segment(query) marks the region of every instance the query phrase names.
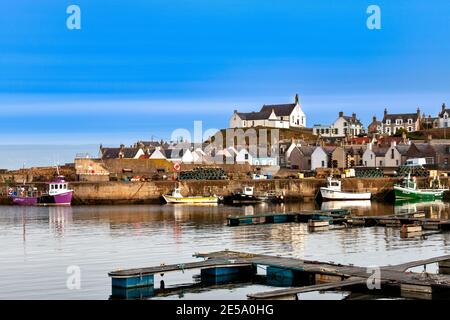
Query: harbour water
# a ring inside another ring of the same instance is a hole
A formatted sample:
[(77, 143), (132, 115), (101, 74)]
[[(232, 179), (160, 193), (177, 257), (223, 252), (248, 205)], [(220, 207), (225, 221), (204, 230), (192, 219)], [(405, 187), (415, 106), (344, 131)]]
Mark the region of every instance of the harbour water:
[[(450, 253), (450, 233), (440, 233), (417, 238), (401, 239), (399, 229), (382, 227), (343, 229), (310, 233), (305, 224), (294, 223), (231, 227), (226, 226), (226, 216), (231, 215), (255, 214), (264, 212), (309, 210), (322, 208), (311, 202), (279, 205), (263, 204), (252, 206), (219, 206), (153, 205), (49, 207), (22, 207), (0, 206), (0, 299), (111, 299), (111, 282), (106, 273), (116, 269), (195, 261), (191, 254), (198, 252), (207, 252), (227, 249), (246, 252), (259, 253), (368, 266), (378, 266), (406, 262)], [(210, 287), (195, 287), (196, 270), (155, 276), (156, 287), (162, 278), (167, 289), (183, 284), (185, 289), (168, 291), (155, 298), (182, 299), (245, 299), (248, 293), (266, 291), (274, 288), (264, 283), (250, 282)], [(391, 204), (371, 202), (329, 202), (321, 204), (323, 208), (350, 208), (353, 213), (364, 215), (379, 215), (423, 211), (427, 217), (449, 219), (450, 204), (441, 202)], [(346, 292), (326, 292), (301, 295), (300, 299), (338, 299), (353, 298)], [(81, 289), (68, 289), (67, 282), (71, 275), (67, 268), (80, 270)]]

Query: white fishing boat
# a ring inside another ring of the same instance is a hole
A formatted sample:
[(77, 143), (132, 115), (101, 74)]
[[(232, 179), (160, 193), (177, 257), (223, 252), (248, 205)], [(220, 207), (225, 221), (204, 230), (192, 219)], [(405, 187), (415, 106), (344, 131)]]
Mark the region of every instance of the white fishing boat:
[(168, 203), (181, 204), (195, 204), (199, 203), (206, 204), (217, 204), (220, 198), (214, 195), (212, 196), (183, 196), (181, 193), (181, 189), (179, 188), (175, 188), (172, 193), (171, 195), (163, 195), (164, 200)]
[(371, 192), (345, 192), (341, 190), (341, 181), (331, 176), (327, 178), (327, 186), (320, 188), (321, 195), (324, 200), (370, 200), (371, 196)]

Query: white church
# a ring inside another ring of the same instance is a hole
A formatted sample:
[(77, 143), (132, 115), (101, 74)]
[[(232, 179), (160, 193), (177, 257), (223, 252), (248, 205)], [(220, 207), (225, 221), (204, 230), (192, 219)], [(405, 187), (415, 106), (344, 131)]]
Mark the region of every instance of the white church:
[(229, 122), (229, 128), (270, 127), (277, 128), (306, 127), (306, 116), (302, 109), (298, 95), (296, 95), (295, 98), (294, 103), (286, 104), (268, 105), (264, 105), (259, 112), (251, 112), (245, 113), (235, 110)]

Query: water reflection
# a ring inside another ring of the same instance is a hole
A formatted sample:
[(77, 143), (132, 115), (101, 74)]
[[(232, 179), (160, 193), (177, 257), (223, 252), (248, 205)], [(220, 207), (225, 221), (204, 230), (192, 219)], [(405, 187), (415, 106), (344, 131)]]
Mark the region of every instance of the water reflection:
[(444, 202), (440, 200), (436, 200), (434, 201), (428, 201), (424, 202), (416, 201), (396, 201), (394, 207), (394, 214), (411, 214), (423, 212), (426, 218), (439, 219), (449, 219), (449, 203)]
[[(226, 217), (230, 215), (258, 214), (268, 212), (309, 211), (315, 209), (325, 208), (311, 201), (294, 203), (245, 206), (164, 206), (156, 205), (112, 206), (40, 207), (16, 207), (0, 206), (0, 262), (0, 298), (30, 298), (105, 299), (111, 295), (111, 285), (107, 273), (113, 269), (138, 267), (194, 261), (192, 254), (196, 252), (206, 252), (225, 249), (285, 256), (366, 266), (394, 264), (448, 253), (450, 233), (431, 235), (425, 239), (418, 238), (400, 239), (399, 229), (382, 227), (364, 228), (351, 228), (319, 233), (310, 233), (305, 224), (293, 223), (237, 227), (231, 228), (226, 226)], [(445, 202), (394, 204), (379, 203), (327, 202), (327, 208), (346, 208), (359, 215), (386, 215), (402, 210), (416, 210), (426, 212), (428, 217), (438, 217), (448, 219), (449, 204)], [(202, 290), (197, 293), (180, 293), (181, 297), (203, 299), (226, 298), (245, 299), (247, 293), (270, 290), (265, 282), (236, 287), (223, 287), (216, 290)], [(82, 269), (82, 290), (66, 290), (67, 265), (79, 265)], [(165, 288), (173, 288), (174, 283), (193, 284), (195, 273), (189, 271), (164, 275)], [(130, 296), (147, 297), (151, 292), (131, 292)]]

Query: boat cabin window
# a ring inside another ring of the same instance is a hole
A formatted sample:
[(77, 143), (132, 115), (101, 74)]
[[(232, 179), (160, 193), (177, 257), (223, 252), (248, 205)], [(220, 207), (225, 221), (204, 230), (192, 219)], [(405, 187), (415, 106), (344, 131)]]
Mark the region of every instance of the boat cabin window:
[(338, 182), (331, 182), (331, 186), (339, 186)]

